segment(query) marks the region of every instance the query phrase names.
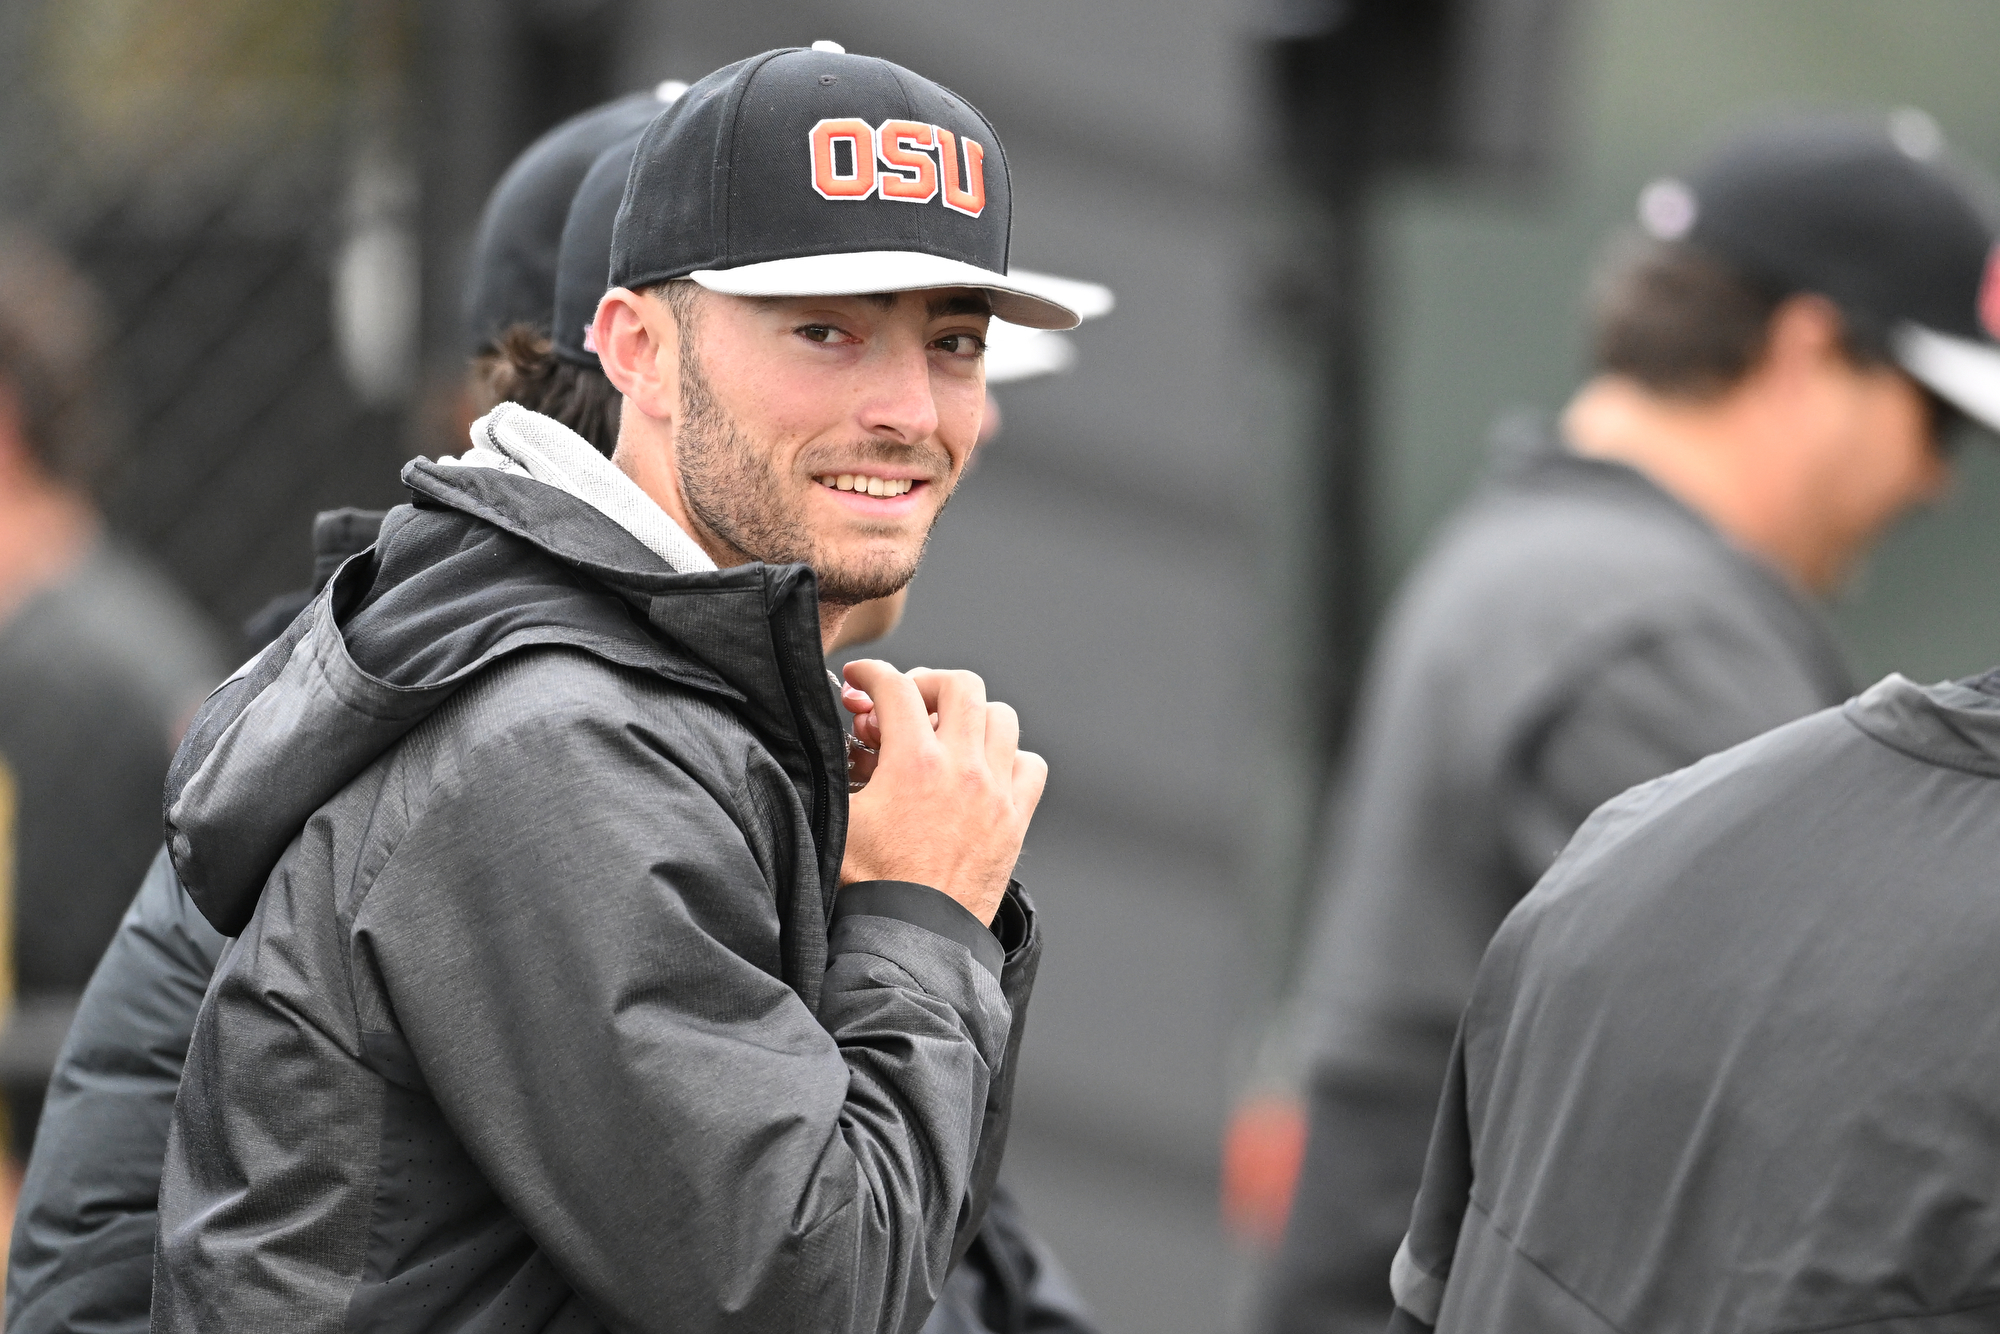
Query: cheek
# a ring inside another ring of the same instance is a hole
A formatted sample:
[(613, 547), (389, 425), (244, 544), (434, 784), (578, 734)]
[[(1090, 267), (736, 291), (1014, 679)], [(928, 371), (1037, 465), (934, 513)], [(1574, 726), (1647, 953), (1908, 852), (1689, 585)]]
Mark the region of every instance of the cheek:
[(1931, 413), (1921, 393), (1897, 377), (1897, 384), (1882, 387), (1868, 422), (1878, 438), (1876, 449), (1881, 462), (1886, 503), (1898, 505), (1934, 494), (1948, 478), (1949, 466), (1933, 440)]
[(839, 418), (828, 409), (839, 400), (808, 371), (772, 358), (758, 359), (744, 358), (722, 374), (711, 373), (708, 381), (719, 405), (743, 436), (784, 456), (796, 451), (799, 443), (823, 433)]
[(962, 463), (978, 442), (988, 402), (982, 375), (962, 378), (940, 378), (933, 381), (933, 392), (938, 415), (938, 438), (957, 463)]

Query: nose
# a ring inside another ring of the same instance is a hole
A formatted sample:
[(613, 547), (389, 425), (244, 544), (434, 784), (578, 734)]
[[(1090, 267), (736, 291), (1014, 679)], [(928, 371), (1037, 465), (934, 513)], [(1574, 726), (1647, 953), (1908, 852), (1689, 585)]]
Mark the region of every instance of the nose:
[(877, 350), (868, 395), (860, 408), (861, 424), (869, 434), (907, 444), (914, 444), (934, 437), (939, 425), (939, 412), (931, 380), (931, 367), (927, 349), (920, 339), (891, 339)]

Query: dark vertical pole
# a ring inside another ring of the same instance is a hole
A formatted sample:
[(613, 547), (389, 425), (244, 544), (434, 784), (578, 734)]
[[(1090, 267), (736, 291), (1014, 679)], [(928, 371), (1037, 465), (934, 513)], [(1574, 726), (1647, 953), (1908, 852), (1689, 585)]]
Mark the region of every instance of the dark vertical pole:
[(465, 364), (461, 310), (465, 260), (485, 195), (508, 161), (519, 135), (512, 124), (514, 80), (509, 57), (512, 6), (499, 0), (412, 0), (419, 6), (420, 22), (414, 98), (417, 123), (424, 127), (419, 146), (422, 185), (420, 211), (423, 261), (423, 347), (427, 396), (457, 389)]
[(1369, 533), (1366, 368), (1368, 240), (1369, 104), (1365, 24), (1351, 5), (1327, 30), (1263, 44), (1270, 171), (1281, 207), (1263, 243), (1261, 335), (1265, 428), (1276, 433), (1278, 466), (1267, 495), (1276, 521), (1266, 534), (1264, 579), (1278, 619), (1267, 638), (1253, 866), (1259, 883), (1261, 955), (1271, 999), (1292, 970), (1314, 873), (1326, 784), (1345, 732), (1359, 678), (1367, 627)]

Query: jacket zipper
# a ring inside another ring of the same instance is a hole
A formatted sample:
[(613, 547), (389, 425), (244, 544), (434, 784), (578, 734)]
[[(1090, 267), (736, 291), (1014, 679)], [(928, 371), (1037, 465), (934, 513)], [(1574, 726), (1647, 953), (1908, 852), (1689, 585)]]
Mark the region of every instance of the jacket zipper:
[[(816, 868), (822, 875), (830, 814), (828, 795), (828, 780), (823, 759), (819, 754), (801, 694), (801, 674), (795, 644), (785, 635), (784, 650), (777, 655), (787, 699), (794, 721), (798, 742), (808, 762), (811, 785), (809, 820), (817, 860), (823, 864)], [(783, 929), (789, 936), (789, 913)], [(784, 590), (789, 596), (791, 576)], [(822, 880), (822, 908), (824, 912), (824, 889)]]

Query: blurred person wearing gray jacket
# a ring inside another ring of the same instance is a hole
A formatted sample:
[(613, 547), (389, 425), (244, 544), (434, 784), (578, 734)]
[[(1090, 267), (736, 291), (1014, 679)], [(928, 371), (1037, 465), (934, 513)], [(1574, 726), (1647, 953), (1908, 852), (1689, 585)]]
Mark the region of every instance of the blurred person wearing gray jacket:
[(2000, 400), (1975, 364), (1986, 337), (1979, 316), (1994, 232), (1956, 168), (1898, 144), (1876, 120), (1826, 116), (1772, 121), (1729, 141), (1685, 178), (1655, 182), (1641, 201), (1645, 231), (1612, 251), (1592, 293), (1597, 372), (1554, 428), (1514, 430), (1485, 485), (1449, 522), (1401, 591), (1374, 650), (1335, 816), (1322, 909), (1297, 1008), (1310, 1063), (1305, 1159), (1260, 1316), (1260, 1328), (1287, 1333), (1379, 1330), (1390, 1315), (1390, 1263), (1408, 1221), (1454, 1033), (1488, 939), (1592, 810), (1623, 790), (1847, 697), (1849, 677), (1812, 600), (1833, 590), (1898, 514), (1939, 494), (1949, 475), (1946, 445), (1963, 413), (2000, 422)]
[(0, 1011), (6, 1015), (0, 1058), (6, 1122), (0, 1152), (23, 1159), (36, 1131), (45, 1084), (67, 1021), (158, 840), (158, 793), (174, 747), (195, 706), (226, 669), (204, 618), (151, 563), (106, 530), (91, 489), (124, 446), (105, 407), (105, 321), (96, 295), (60, 255), (27, 234), (0, 234), (0, 933)]

